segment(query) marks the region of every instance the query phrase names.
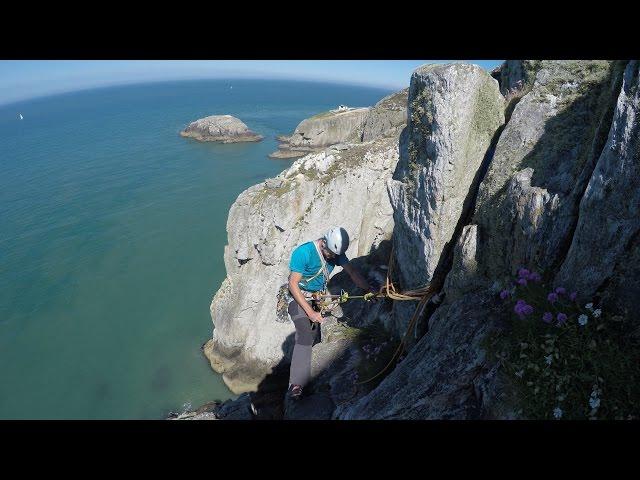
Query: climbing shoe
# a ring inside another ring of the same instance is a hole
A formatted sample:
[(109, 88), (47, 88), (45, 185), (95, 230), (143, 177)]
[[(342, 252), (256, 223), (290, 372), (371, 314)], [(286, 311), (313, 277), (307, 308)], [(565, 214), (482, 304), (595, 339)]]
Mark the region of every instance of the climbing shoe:
[(303, 391), (303, 387), (299, 385), (291, 385), (288, 390), (288, 396), (293, 400), (299, 400), (302, 396)]

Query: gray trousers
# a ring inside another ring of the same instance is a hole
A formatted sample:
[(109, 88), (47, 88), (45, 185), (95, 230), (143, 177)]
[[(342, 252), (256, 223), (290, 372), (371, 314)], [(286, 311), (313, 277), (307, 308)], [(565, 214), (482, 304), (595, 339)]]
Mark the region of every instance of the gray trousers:
[(289, 303), (288, 310), (296, 329), (295, 338), (295, 343), (292, 356), (289, 381), (290, 384), (305, 386), (309, 382), (311, 374), (311, 362), (312, 348), (320, 330), (320, 325), (315, 323), (315, 329), (312, 329), (311, 322), (304, 310), (294, 300)]

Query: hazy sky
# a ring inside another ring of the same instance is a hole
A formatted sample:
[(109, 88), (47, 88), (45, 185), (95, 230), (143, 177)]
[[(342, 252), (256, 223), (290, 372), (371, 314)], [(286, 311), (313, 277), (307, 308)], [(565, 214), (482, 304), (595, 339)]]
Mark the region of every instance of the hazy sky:
[(58, 93), (110, 85), (181, 79), (224, 78), (280, 78), (314, 80), (365, 85), (399, 89), (408, 86), (411, 73), (415, 68), (426, 63), (444, 63), (456, 61), (463, 61), (477, 64), (489, 70), (500, 64), (501, 60), (344, 60), (337, 61), (331, 60), (250, 60), (224, 61), (212, 60), (202, 61), (180, 60), (127, 61), (111, 60), (75, 60), (69, 61), (44, 60), (40, 61), (0, 61), (0, 105), (24, 99)]

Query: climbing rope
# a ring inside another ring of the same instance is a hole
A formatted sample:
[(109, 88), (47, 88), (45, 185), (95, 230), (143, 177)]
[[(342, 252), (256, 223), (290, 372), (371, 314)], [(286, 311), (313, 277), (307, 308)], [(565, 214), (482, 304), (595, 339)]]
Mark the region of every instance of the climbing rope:
[(433, 281), (426, 285), (418, 288), (398, 293), (392, 280), (394, 252), (394, 248), (392, 245), (387, 271), (385, 283), (378, 293), (369, 293), (359, 296), (352, 296), (343, 290), (339, 295), (321, 294), (317, 295), (317, 300), (322, 312), (334, 308), (337, 304), (346, 302), (351, 299), (361, 299), (368, 301), (374, 298), (389, 298), (394, 301), (418, 301), (418, 304), (408, 324), (407, 329), (399, 344), (390, 360), (381, 371), (372, 377), (366, 380), (355, 383), (357, 392), (358, 386), (370, 382), (384, 373), (396, 360), (403, 352), (410, 333), (415, 324), (422, 315), (426, 306), (431, 298), (436, 294), (441, 282), (437, 282)]

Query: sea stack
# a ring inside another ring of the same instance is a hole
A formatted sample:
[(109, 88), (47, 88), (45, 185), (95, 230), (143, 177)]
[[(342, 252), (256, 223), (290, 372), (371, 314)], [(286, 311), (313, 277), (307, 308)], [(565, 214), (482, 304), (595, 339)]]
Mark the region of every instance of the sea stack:
[(199, 141), (228, 143), (247, 142), (253, 142), (262, 140), (263, 136), (252, 131), (240, 120), (230, 115), (212, 115), (192, 122), (179, 134), (184, 137), (194, 138)]

